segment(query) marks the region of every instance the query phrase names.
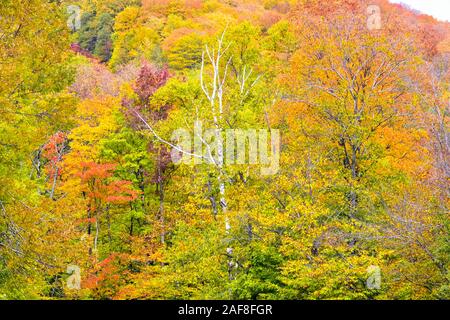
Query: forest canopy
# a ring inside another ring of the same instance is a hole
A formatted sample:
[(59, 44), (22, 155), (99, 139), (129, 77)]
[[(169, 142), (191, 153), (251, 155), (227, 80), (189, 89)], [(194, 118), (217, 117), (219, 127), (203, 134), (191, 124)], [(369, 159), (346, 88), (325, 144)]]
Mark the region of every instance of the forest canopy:
[(101, 0), (1, 0), (0, 17), (0, 299), (446, 299), (450, 299), (449, 140), (450, 24), (385, 0)]

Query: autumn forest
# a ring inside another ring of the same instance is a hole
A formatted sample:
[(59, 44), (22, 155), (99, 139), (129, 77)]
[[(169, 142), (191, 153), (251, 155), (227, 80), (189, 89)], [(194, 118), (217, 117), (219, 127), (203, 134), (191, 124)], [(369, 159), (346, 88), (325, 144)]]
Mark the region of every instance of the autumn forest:
[(450, 133), (450, 25), (405, 6), (381, 0), (0, 0), (0, 299), (91, 300), (227, 299), (242, 300), (413, 300), (450, 298)]

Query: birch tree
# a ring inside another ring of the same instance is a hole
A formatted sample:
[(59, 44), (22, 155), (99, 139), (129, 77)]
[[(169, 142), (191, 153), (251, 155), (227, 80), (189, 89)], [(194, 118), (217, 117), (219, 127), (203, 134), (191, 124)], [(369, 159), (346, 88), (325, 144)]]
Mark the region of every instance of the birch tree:
[[(218, 180), (220, 196), (219, 204), (225, 219), (225, 230), (228, 235), (231, 229), (230, 219), (227, 208), (225, 180), (226, 178), (223, 171), (224, 161), (224, 152), (222, 135), (221, 134), (223, 129), (222, 125), (224, 112), (223, 108), (224, 104), (224, 87), (226, 82), (228, 67), (230, 65), (231, 57), (226, 61), (223, 71), (221, 71), (221, 61), (224, 55), (230, 46), (229, 43), (225, 48), (223, 41), (225, 32), (223, 32), (217, 43), (217, 49), (210, 49), (207, 45), (202, 55), (202, 60), (200, 74), (200, 82), (202, 90), (206, 97), (209, 103), (215, 129), (215, 134), (217, 149), (217, 159), (214, 163), (219, 171)], [(230, 245), (226, 250), (228, 258), (228, 274), (231, 281), (233, 277), (232, 270), (234, 263), (232, 259), (233, 250)], [(205, 61), (209, 61), (212, 67), (213, 72), (211, 81), (208, 85), (204, 78), (204, 71)]]
[[(244, 65), (242, 70), (236, 72), (236, 91), (228, 90), (232, 86), (229, 70), (233, 57), (228, 52), (232, 44), (230, 43), (226, 44), (224, 40), (226, 29), (217, 40), (215, 47), (206, 46), (202, 53), (199, 79), (201, 90), (207, 102), (207, 110), (211, 117), (214, 129), (214, 147), (212, 142), (207, 141), (197, 130), (194, 130), (195, 137), (200, 141), (206, 152), (198, 152), (186, 149), (164, 138), (157, 131), (141, 113), (134, 109), (132, 111), (135, 115), (150, 132), (155, 139), (182, 154), (191, 157), (195, 159), (194, 163), (200, 164), (206, 162), (212, 164), (218, 172), (217, 181), (219, 188), (219, 196), (218, 207), (215, 198), (211, 201), (214, 213), (220, 211), (224, 219), (225, 229), (226, 234), (230, 237), (231, 231), (231, 221), (228, 208), (226, 196), (226, 184), (228, 179), (225, 168), (225, 163), (223, 134), (227, 122), (225, 108), (226, 101), (236, 100), (241, 107), (244, 100), (249, 94), (260, 78), (259, 76), (252, 77), (253, 70)], [(228, 274), (229, 280), (233, 280), (233, 269), (238, 266), (233, 260), (233, 248), (229, 244), (226, 250)], [(236, 93), (239, 97), (230, 96)], [(197, 109), (197, 119), (199, 117)]]

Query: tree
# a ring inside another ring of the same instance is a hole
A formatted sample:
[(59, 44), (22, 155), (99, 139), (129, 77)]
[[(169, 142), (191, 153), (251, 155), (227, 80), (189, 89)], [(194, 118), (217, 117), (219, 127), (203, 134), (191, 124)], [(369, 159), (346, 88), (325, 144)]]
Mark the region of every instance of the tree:
[[(28, 1), (3, 1), (0, 10), (0, 76), (2, 80), (0, 86), (0, 178), (2, 182), (0, 188), (0, 297), (7, 299), (16, 299), (37, 298), (50, 286), (47, 281), (47, 275), (52, 273), (55, 266), (62, 262), (59, 249), (56, 248), (54, 234), (67, 226), (56, 213), (51, 219), (46, 211), (52, 208), (47, 199), (39, 197), (38, 190), (42, 190), (43, 185), (33, 172), (32, 165), (32, 156), (55, 132), (67, 130), (71, 125), (70, 116), (73, 111), (74, 102), (72, 97), (63, 91), (69, 84), (73, 77), (74, 71), (70, 62), (70, 54), (67, 49), (69, 31), (66, 27), (65, 8), (56, 2)], [(60, 237), (60, 245), (72, 236), (68, 228), (65, 237)]]

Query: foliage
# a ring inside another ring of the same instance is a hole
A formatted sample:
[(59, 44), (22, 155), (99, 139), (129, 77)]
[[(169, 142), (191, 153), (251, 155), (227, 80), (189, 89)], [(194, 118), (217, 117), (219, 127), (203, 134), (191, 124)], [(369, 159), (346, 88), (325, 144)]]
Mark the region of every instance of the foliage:
[[(382, 8), (381, 29), (370, 30), (367, 26), (367, 6), (374, 3), (365, 0), (301, 1), (254, 0), (219, 1), (213, 0), (76, 1), (82, 9), (81, 28), (70, 34), (64, 1), (3, 1), (0, 10), (0, 185), (0, 299), (449, 299), (449, 236), (449, 79), (448, 24), (384, 0), (374, 1)], [(174, 150), (180, 142), (172, 134), (181, 127), (194, 136), (194, 125), (201, 121), (204, 129), (215, 128), (211, 138), (223, 147), (224, 129), (261, 129), (281, 132), (280, 170), (274, 175), (263, 175), (258, 164), (229, 164), (219, 147), (178, 165), (172, 161), (173, 152), (196, 153), (196, 149)], [(79, 267), (81, 279), (79, 291), (68, 284), (73, 275), (67, 266)], [(381, 286), (368, 286), (371, 269), (381, 269)], [(199, 157), (211, 160), (197, 163)]]

